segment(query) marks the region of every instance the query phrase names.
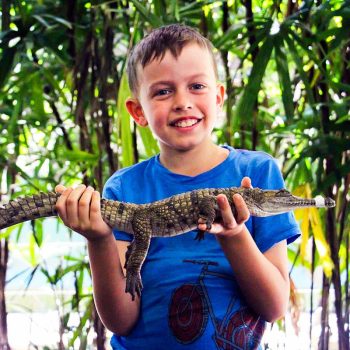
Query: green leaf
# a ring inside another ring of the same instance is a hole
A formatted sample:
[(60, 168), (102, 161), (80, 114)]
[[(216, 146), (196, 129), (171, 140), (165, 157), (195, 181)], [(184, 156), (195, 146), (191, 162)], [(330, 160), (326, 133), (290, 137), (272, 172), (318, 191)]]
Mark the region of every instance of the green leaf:
[[(308, 100), (311, 106), (314, 106), (315, 102), (313, 93), (311, 87), (310, 82), (304, 70), (303, 66), (304, 66), (302, 58), (300, 57), (295, 45), (295, 42), (292, 40), (287, 36), (286, 35), (285, 40), (286, 42), (296, 65), (296, 67), (303, 82), (305, 86), (306, 94), (307, 94)], [(313, 111), (316, 113), (316, 110)]]
[(63, 18), (62, 17), (58, 17), (50, 14), (47, 14), (43, 15), (47, 18), (51, 18), (52, 19), (56, 22), (63, 25), (68, 28), (70, 29), (74, 28), (73, 27), (72, 23), (71, 23)]
[(159, 153), (159, 149), (158, 144), (153, 135), (151, 131), (148, 127), (142, 127), (138, 126), (138, 131), (141, 137), (142, 142), (144, 146), (146, 154), (147, 157), (151, 157)]
[(33, 236), (35, 241), (39, 248), (40, 247), (42, 246), (43, 238), (43, 224), (42, 220), (34, 220), (36, 221), (32, 221), (33, 231)]
[(32, 271), (31, 272), (27, 280), (26, 279), (26, 284), (25, 289), (29, 289), (28, 288), (33, 279), (35, 274), (38, 270), (40, 266), (41, 265), (36, 265)]
[(287, 55), (285, 54), (284, 49), (283, 40), (275, 40), (275, 54), (277, 71), (279, 76), (280, 87), (282, 92), (282, 99), (286, 115), (289, 120), (293, 119), (294, 113), (293, 95), (291, 87), (292, 84), (290, 79), (289, 72)]
[(33, 267), (37, 265), (39, 263), (37, 262), (36, 247), (37, 245), (35, 240), (34, 235), (30, 235), (29, 246), (29, 261), (30, 263)]
[(84, 333), (83, 330), (85, 326), (89, 321), (91, 317), (92, 306), (91, 302), (85, 309), (85, 312), (80, 319), (80, 322), (78, 326), (75, 330), (68, 344), (69, 349), (70, 348), (73, 348), (75, 340), (79, 337)]
[(242, 26), (238, 28), (230, 29), (223, 34), (225, 35), (222, 35), (218, 36), (218, 38), (212, 41), (214, 46), (219, 50), (230, 48), (233, 46), (233, 41), (239, 36), (237, 35), (242, 35)]
[(38, 15), (33, 15), (33, 19), (34, 18), (47, 29), (51, 27), (51, 24), (46, 21), (42, 16)]
[(131, 95), (128, 85), (127, 79), (126, 72), (122, 75), (118, 97), (117, 105), (117, 109), (119, 118), (122, 155), (121, 161), (124, 168), (131, 165), (135, 162), (134, 158), (131, 125), (130, 117), (126, 109), (125, 102), (127, 98)]
[(79, 150), (70, 150), (64, 149), (66, 150), (60, 150), (59, 152), (59, 156), (63, 159), (70, 161), (77, 162), (86, 162), (94, 164), (98, 159), (98, 155), (97, 154), (93, 154), (85, 151)]
[(242, 119), (251, 120), (254, 107), (257, 100), (258, 94), (260, 90), (262, 80), (266, 70), (266, 68), (271, 56), (272, 50), (274, 46), (274, 37), (268, 36), (265, 41), (261, 47), (254, 63), (251, 73), (249, 77), (248, 82), (238, 103), (236, 114), (237, 117)]
[(150, 23), (152, 27), (158, 27), (164, 24), (160, 17), (157, 16), (150, 12), (146, 7), (142, 5), (140, 1), (136, 0), (131, 0), (131, 1), (137, 10), (144, 18), (144, 19)]
[(176, 21), (180, 21), (179, 5), (177, 0), (171, 0), (171, 2), (170, 7), (172, 16)]

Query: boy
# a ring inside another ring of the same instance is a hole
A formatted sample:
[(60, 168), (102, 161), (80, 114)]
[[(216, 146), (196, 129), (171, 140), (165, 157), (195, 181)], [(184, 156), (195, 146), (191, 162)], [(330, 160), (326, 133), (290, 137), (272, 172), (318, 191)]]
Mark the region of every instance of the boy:
[[(294, 240), (299, 231), (291, 213), (267, 218), (249, 218), (249, 211), (239, 194), (234, 197), (237, 212), (234, 216), (224, 195), (217, 198), (223, 221), (214, 225), (203, 241), (194, 241), (196, 231), (170, 238), (153, 238), (148, 255), (142, 269), (143, 290), (141, 298), (132, 301), (130, 295), (125, 293), (124, 261), (125, 253), (132, 237), (122, 232), (113, 232), (101, 218), (99, 193), (90, 187), (80, 186), (74, 189), (58, 186), (56, 191), (63, 192), (57, 203), (57, 210), (64, 223), (87, 238), (96, 306), (104, 325), (114, 333), (111, 344), (114, 349), (258, 349), (266, 321), (273, 321), (283, 316), (287, 308), (289, 293), (289, 282), (287, 266), (286, 242)], [(240, 186), (278, 189), (283, 187), (283, 180), (272, 158), (261, 152), (253, 152), (218, 146), (213, 143), (211, 135), (217, 115), (223, 104), (225, 90), (223, 85), (217, 82), (217, 72), (210, 42), (191, 28), (176, 24), (156, 29), (143, 39), (133, 50), (128, 61), (128, 78), (133, 97), (126, 101), (127, 110), (138, 125), (150, 127), (160, 146), (160, 155), (117, 172), (107, 182), (104, 189), (104, 197), (138, 204), (150, 202), (198, 188)], [(198, 228), (205, 229), (205, 224), (199, 223)]]

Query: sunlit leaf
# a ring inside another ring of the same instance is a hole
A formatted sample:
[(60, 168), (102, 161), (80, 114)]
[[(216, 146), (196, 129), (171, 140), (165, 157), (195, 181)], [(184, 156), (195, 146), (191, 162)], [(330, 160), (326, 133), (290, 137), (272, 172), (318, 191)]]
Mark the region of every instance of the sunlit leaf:
[[(296, 219), (300, 222), (302, 234), (301, 251), (301, 255), (302, 259), (307, 260), (307, 251), (306, 251), (310, 227), (315, 241), (316, 248), (320, 258), (320, 262), (327, 277), (330, 277), (334, 266), (331, 258), (329, 246), (325, 238), (323, 230), (323, 226), (320, 217), (318, 208), (307, 208), (303, 209), (299, 209), (295, 211)], [(311, 198), (311, 190), (310, 185), (307, 183), (298, 187), (293, 193), (297, 196), (307, 198)]]
[(36, 266), (38, 262), (37, 260), (37, 256), (36, 251), (37, 243), (34, 237), (34, 235), (30, 235), (29, 242), (29, 261), (32, 267)]
[(279, 76), (280, 86), (282, 93), (282, 99), (286, 115), (288, 119), (292, 119), (294, 115), (293, 93), (291, 87), (292, 86), (289, 74), (288, 60), (286, 54), (283, 40), (275, 40), (275, 51), (276, 63), (277, 71)]
[(247, 85), (244, 90), (243, 94), (238, 103), (236, 114), (238, 118), (250, 120), (252, 116), (253, 109), (257, 99), (258, 93), (260, 89), (262, 80), (265, 73), (267, 64), (270, 59), (272, 51), (274, 44), (274, 38), (270, 36), (263, 44), (255, 61), (250, 75), (248, 81)]
[(35, 241), (39, 248), (40, 246), (41, 248), (43, 241), (43, 224), (42, 220), (34, 220), (36, 221), (32, 222), (33, 232), (33, 236)]
[(142, 127), (138, 127), (138, 130), (140, 134), (142, 142), (143, 143), (147, 158), (155, 155), (159, 153), (159, 148), (158, 144), (149, 128)]
[(303, 261), (310, 261), (310, 255), (307, 250), (308, 246), (309, 238), (310, 216), (310, 212), (309, 208), (304, 208), (306, 209), (299, 209), (295, 210), (295, 215), (296, 219), (300, 224), (301, 233), (300, 254)]
[(329, 279), (331, 276), (334, 265), (331, 258), (330, 253), (330, 249), (325, 237), (318, 210), (315, 208), (311, 208), (310, 219), (314, 238), (317, 251), (320, 257), (320, 261), (323, 268), (324, 272)]
[(125, 102), (127, 98), (131, 96), (127, 81), (127, 77), (125, 72), (122, 77), (119, 92), (117, 106), (119, 120), (120, 126), (120, 132), (122, 151), (122, 157), (121, 161), (124, 168), (133, 164), (134, 164), (133, 145), (132, 139), (131, 122), (130, 117), (126, 109)]
[(80, 162), (82, 161), (92, 163), (96, 162), (98, 158), (98, 155), (92, 154), (88, 152), (80, 150), (63, 150), (60, 152), (60, 156), (67, 160), (74, 162)]

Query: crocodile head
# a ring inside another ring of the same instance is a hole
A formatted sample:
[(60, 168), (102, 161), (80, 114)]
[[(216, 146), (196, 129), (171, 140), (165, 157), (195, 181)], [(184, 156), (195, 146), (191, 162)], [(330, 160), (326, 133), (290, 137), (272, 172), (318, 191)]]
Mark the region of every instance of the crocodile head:
[(288, 191), (284, 189), (278, 190), (262, 190), (258, 188), (244, 189), (241, 194), (245, 201), (252, 216), (268, 216), (287, 212), (296, 209), (306, 207), (325, 207), (329, 208), (335, 206), (335, 201), (330, 198), (324, 198), (320, 196), (312, 199), (307, 199), (294, 196)]

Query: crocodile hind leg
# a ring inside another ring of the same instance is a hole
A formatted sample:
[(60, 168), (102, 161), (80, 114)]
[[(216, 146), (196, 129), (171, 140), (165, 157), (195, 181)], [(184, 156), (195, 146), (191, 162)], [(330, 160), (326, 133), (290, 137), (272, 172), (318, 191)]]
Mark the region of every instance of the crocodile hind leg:
[(132, 224), (134, 233), (134, 239), (128, 249), (126, 253), (126, 287), (125, 292), (130, 293), (134, 301), (136, 292), (138, 296), (141, 296), (141, 292), (143, 287), (140, 273), (142, 265), (146, 257), (149, 248), (152, 232), (151, 227), (149, 221), (149, 217), (141, 211), (135, 214)]
[(133, 250), (134, 246), (134, 241), (132, 241), (130, 245), (127, 246), (127, 250), (125, 254), (125, 262), (124, 267), (126, 270), (128, 262), (128, 261)]
[(196, 240), (200, 240), (204, 239), (204, 235), (206, 231), (211, 229), (213, 223), (216, 217), (216, 214), (218, 209), (216, 196), (206, 196), (201, 199), (198, 203), (199, 211), (199, 218), (198, 223), (202, 223), (206, 224), (206, 230), (199, 230), (195, 238)]

